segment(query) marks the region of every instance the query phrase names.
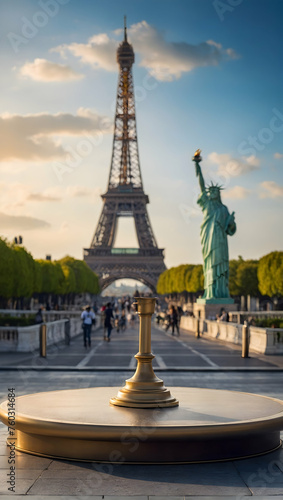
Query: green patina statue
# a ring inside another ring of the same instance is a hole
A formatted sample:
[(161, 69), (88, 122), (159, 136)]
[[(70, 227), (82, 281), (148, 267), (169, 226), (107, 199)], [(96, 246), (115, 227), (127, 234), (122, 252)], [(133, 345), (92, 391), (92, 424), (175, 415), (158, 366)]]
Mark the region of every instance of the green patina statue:
[(204, 263), (203, 267), (204, 271), (204, 294), (202, 299), (206, 301), (215, 301), (215, 299), (228, 299), (230, 298), (228, 285), (229, 277), (229, 261), (227, 235), (232, 236), (236, 231), (236, 226), (234, 216), (234, 211), (231, 215), (226, 206), (222, 203), (220, 194), (221, 186), (212, 184), (206, 188), (204, 181), (200, 165), (202, 159), (200, 155), (201, 151), (197, 150), (192, 160), (195, 162), (196, 174), (199, 179), (201, 193), (197, 202), (201, 207), (204, 215), (204, 219), (201, 228), (201, 240), (203, 259)]

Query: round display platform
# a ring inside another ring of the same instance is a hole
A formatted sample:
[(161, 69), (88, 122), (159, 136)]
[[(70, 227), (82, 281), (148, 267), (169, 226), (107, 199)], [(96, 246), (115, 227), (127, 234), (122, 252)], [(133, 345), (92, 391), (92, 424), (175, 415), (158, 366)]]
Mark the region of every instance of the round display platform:
[[(193, 388), (172, 388), (172, 393), (180, 402), (180, 407), (148, 409), (141, 409), (112, 406), (109, 401), (120, 389), (113, 387), (102, 387), (73, 390), (66, 390), (34, 394), (16, 398), (16, 408), (17, 450), (37, 455), (71, 460), (122, 463), (182, 463), (226, 460), (252, 456), (272, 451), (280, 446), (280, 429), (283, 429), (283, 402), (275, 399), (246, 393)], [(8, 426), (7, 401), (0, 406), (0, 418)]]

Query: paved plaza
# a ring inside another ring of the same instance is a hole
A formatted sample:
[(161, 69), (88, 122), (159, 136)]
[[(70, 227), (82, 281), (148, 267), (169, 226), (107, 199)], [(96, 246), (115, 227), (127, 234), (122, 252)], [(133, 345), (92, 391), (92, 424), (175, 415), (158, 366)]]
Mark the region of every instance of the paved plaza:
[[(283, 369), (283, 356), (267, 356), (250, 353), (250, 359), (241, 358), (241, 347), (236, 345), (218, 342), (212, 339), (204, 338), (196, 339), (193, 332), (181, 331), (180, 336), (172, 335), (170, 330), (166, 332), (159, 326), (152, 324), (152, 350), (156, 357), (153, 362), (154, 369), (161, 371), (213, 370), (227, 369), (234, 370), (274, 370)], [(138, 351), (138, 326), (137, 321), (134, 327), (128, 327), (126, 331), (117, 333), (115, 328), (112, 332), (110, 343), (104, 341), (103, 329), (99, 328), (92, 333), (92, 344), (90, 349), (83, 346), (83, 338), (82, 334), (72, 339), (69, 347), (63, 343), (47, 348), (47, 358), (40, 358), (38, 351), (32, 354), (26, 353), (0, 353), (1, 368), (18, 366), (29, 367), (35, 369), (43, 369), (47, 368), (58, 369), (95, 370), (122, 370), (131, 371), (136, 365), (135, 355)]]
[[(187, 499), (210, 500), (215, 498), (241, 500), (250, 497), (266, 500), (283, 499), (283, 448), (264, 456), (228, 462), (178, 465), (118, 465), (75, 462), (38, 457), (16, 452), (16, 494), (7, 492), (8, 449), (5, 443), (7, 432), (5, 426), (0, 424), (0, 498), (22, 499), (26, 495), (35, 499), (76, 498), (84, 499), (131, 498), (138, 500)], [(104, 342), (101, 328), (94, 333), (91, 350), (85, 350), (81, 336), (72, 340), (71, 346), (60, 345), (48, 351), (46, 360), (40, 359), (37, 353), (31, 356), (26, 354), (1, 354), (1, 376), (0, 393), (1, 401), (7, 398), (7, 390), (12, 384), (18, 395), (53, 390), (105, 386), (122, 386), (136, 365), (133, 356), (138, 350), (138, 330), (136, 326), (120, 333), (113, 332), (111, 343)], [(192, 333), (182, 332), (178, 338), (153, 326), (152, 333), (152, 349), (156, 356), (154, 363), (155, 369), (168, 387), (199, 387), (249, 392), (283, 399), (282, 356), (257, 356), (253, 352), (250, 359), (242, 359), (240, 349), (236, 346), (228, 346), (211, 339), (196, 339)]]

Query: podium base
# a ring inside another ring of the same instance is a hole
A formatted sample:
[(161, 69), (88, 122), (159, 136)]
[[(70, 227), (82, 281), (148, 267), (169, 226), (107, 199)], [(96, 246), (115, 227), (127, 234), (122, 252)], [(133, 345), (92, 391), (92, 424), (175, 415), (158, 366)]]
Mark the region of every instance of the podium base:
[[(174, 392), (181, 405), (169, 408), (139, 409), (109, 405), (109, 400), (118, 390), (114, 387), (103, 387), (73, 390), (66, 390), (28, 395), (16, 398), (16, 439), (13, 435), (17, 450), (36, 455), (67, 460), (121, 463), (162, 464), (219, 461), (255, 456), (273, 451), (280, 446), (280, 429), (283, 429), (283, 401), (247, 393), (193, 388), (174, 388)], [(8, 400), (0, 406), (0, 419), (8, 426)]]

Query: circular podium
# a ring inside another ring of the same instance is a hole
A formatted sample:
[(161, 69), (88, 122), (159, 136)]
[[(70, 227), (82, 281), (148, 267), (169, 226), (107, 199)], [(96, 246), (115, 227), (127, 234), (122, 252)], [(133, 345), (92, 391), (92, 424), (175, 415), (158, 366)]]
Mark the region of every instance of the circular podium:
[[(283, 401), (246, 393), (193, 388), (174, 388), (174, 395), (179, 401), (179, 406), (164, 408), (145, 409), (114, 406), (108, 402), (118, 389), (114, 387), (102, 387), (40, 393), (16, 398), (16, 449), (25, 452), (37, 455), (70, 460), (123, 463), (183, 463), (228, 460), (258, 455), (272, 451), (280, 446), (280, 431), (283, 427)], [(0, 418), (8, 426), (8, 409), (5, 401), (0, 408)]]
[(140, 318), (139, 343), (139, 351), (136, 356), (137, 366), (135, 374), (127, 380), (123, 388), (104, 387), (47, 392), (23, 396), (15, 399), (13, 403), (14, 420), (10, 423), (9, 416), (10, 404), (8, 400), (0, 405), (0, 419), (9, 427), (16, 430), (16, 435), (12, 439), (17, 450), (37, 455), (70, 460), (122, 463), (182, 463), (227, 460), (253, 456), (270, 452), (281, 446), (279, 429), (283, 429), (283, 402), (275, 399), (245, 393), (194, 388), (174, 388), (174, 395), (164, 386), (163, 381), (155, 375), (152, 366), (154, 356), (151, 352), (151, 317), (154, 311), (155, 298), (137, 298), (137, 307)]

